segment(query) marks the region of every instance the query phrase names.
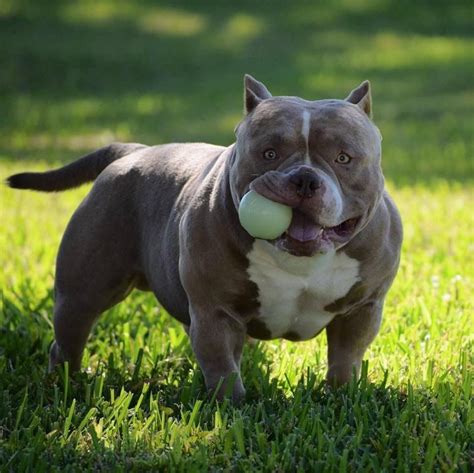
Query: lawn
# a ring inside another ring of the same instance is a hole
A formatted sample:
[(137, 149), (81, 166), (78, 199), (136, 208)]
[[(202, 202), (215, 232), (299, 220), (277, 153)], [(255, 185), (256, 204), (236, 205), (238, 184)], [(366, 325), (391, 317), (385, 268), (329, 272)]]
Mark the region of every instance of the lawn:
[(66, 370), (47, 376), (47, 350), (52, 337), (53, 278), (56, 251), (66, 223), (90, 187), (53, 195), (0, 188), (0, 468), (6, 471), (154, 470), (171, 471), (473, 471), (474, 447), (472, 398), (474, 285), (473, 143), (474, 125), (472, 2), (358, 0), (326, 2), (241, 1), (236, 3), (195, 1), (48, 1), (2, 0), (0, 12), (0, 179), (22, 170), (42, 170), (66, 162), (114, 140), (153, 144), (174, 141), (204, 141), (229, 145), (242, 112), (242, 76), (246, 71), (266, 83), (274, 94), (297, 95), (310, 99), (343, 97), (366, 77), (372, 81), (375, 119), (384, 136), (384, 167), (387, 185), (402, 213), (405, 235), (400, 271), (388, 297), (381, 332), (367, 353), (361, 381), (335, 391), (325, 388), (326, 342), (324, 335), (309, 342), (262, 342), (245, 348), (242, 374), (248, 390), (247, 402), (239, 409), (206, 397), (203, 380), (183, 329), (159, 307), (151, 294), (137, 292), (101, 317), (84, 354), (84, 372), (71, 378)]

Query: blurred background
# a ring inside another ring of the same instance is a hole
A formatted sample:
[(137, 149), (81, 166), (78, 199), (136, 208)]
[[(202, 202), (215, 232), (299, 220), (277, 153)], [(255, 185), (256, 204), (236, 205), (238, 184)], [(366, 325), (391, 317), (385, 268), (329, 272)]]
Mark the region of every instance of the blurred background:
[(472, 180), (472, 173), (473, 91), (472, 1), (345, 0), (337, 1), (209, 1), (95, 0), (73, 1), (43, 0), (0, 0), (0, 159), (6, 166), (38, 167), (66, 161), (115, 140), (155, 144), (173, 141), (204, 141), (226, 145), (234, 141), (233, 130), (242, 115), (242, 74), (249, 73), (265, 83), (274, 95), (297, 95), (308, 99), (343, 98), (364, 79), (370, 79), (373, 89), (374, 117), (384, 136), (384, 169), (389, 181), (399, 184), (442, 180), (466, 182)]

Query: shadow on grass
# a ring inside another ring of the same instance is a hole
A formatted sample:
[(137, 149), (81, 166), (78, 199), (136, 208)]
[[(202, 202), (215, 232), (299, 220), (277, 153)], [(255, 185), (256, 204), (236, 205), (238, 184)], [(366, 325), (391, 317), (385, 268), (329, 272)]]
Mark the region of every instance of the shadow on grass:
[[(196, 363), (189, 343), (184, 331), (173, 341), (169, 334), (161, 334), (162, 345), (157, 355), (150, 357), (151, 347), (156, 341), (153, 332), (161, 331), (168, 326), (181, 327), (169, 315), (163, 314), (153, 327), (145, 320), (146, 331), (139, 332), (142, 327), (137, 323), (124, 331), (131, 336), (131, 343), (140, 346), (135, 357), (131, 355), (124, 340), (128, 335), (119, 335), (124, 325), (125, 312), (120, 313), (115, 309), (109, 310), (99, 322), (88, 343), (89, 360), (94, 366), (91, 370), (85, 361), (81, 372), (69, 374), (67, 368), (59, 367), (52, 373), (47, 373), (49, 347), (53, 337), (51, 324), (46, 315), (52, 312), (52, 299), (50, 295), (38, 305), (30, 308), (22, 307), (16, 298), (4, 297), (3, 318), (4, 323), (0, 330), (1, 346), (0, 351), (5, 363), (2, 379), (3, 395), (9, 391), (8, 400), (20, 406), (20, 390), (28, 387), (30, 399), (41, 400), (42, 408), (58, 403), (58, 396), (67, 405), (74, 399), (88, 409), (100, 401), (113, 402), (123, 389), (132, 395), (130, 409), (135, 406), (144, 391), (149, 396), (158, 396), (169, 413), (179, 419), (183, 410), (192, 409), (197, 401), (202, 400), (212, 408), (217, 403), (211, 393), (206, 392), (203, 375)], [(319, 379), (308, 366), (294, 386), (287, 385), (272, 376), (272, 365), (274, 360), (265, 349), (265, 341), (245, 345), (242, 363), (242, 376), (247, 389), (246, 399), (239, 408), (245, 410), (255, 404), (262, 403), (268, 407), (275, 403), (287, 408), (296, 400), (300, 402), (303, 396), (307, 401), (324, 403), (326, 398), (334, 399), (338, 392), (353, 395), (357, 385), (361, 385), (363, 389), (376, 389), (367, 381), (367, 364), (364, 368), (361, 380), (339, 390), (327, 389), (324, 379)], [(9, 417), (5, 411), (6, 405), (2, 404), (0, 415), (5, 419)], [(386, 386), (386, 379), (377, 389), (382, 391)], [(144, 401), (142, 408), (149, 414), (149, 408)], [(228, 400), (223, 404), (232, 407)]]
[[(192, 471), (198, 466), (247, 471), (259, 461), (263, 471), (273, 471), (268, 464), (287, 462), (286, 471), (294, 471), (297, 461), (303, 471), (321, 470), (330, 462), (344, 464), (349, 456), (355, 467), (372, 463), (371, 471), (390, 470), (401, 464), (418, 471), (420, 465), (451, 466), (464, 465), (460, 471), (468, 471), (467, 426), (470, 384), (466, 375), (463, 389), (440, 380), (435, 388), (400, 388), (387, 386), (386, 379), (374, 385), (367, 380), (368, 365), (364, 365), (362, 379), (337, 390), (329, 390), (311, 366), (296, 379), (283, 381), (273, 378), (271, 362), (262, 344), (246, 347), (243, 365), (243, 377), (248, 390), (246, 402), (238, 408), (210, 400), (205, 391), (202, 375), (194, 362), (184, 333), (157, 337), (153, 334), (174, 323), (167, 318), (151, 316), (127, 327), (130, 311), (111, 310), (99, 321), (90, 352), (108, 356), (99, 361), (91, 355), (88, 361), (96, 365), (93, 371), (69, 376), (64, 368), (46, 376), (47, 351), (51, 329), (40, 311), (51, 311), (51, 297), (29, 309), (19, 304), (17, 298), (4, 297), (4, 325), (0, 330), (0, 434), (0, 463), (13, 471), (48, 471), (52, 467), (103, 469), (131, 467), (135, 470), (174, 466), (179, 470)], [(148, 356), (161, 341), (160, 349), (156, 355)], [(446, 451), (447, 440), (453, 446)], [(278, 355), (270, 357), (278, 363)]]
[[(189, 341), (180, 324), (165, 312), (156, 320), (154, 316), (129, 324), (131, 319), (130, 310), (121, 310), (120, 304), (103, 314), (96, 326), (87, 345), (88, 357), (81, 372), (68, 375), (62, 366), (52, 373), (47, 373), (49, 347), (53, 338), (50, 316), (53, 304), (51, 293), (34, 306), (24, 306), (18, 297), (3, 296), (3, 325), (0, 330), (1, 345), (0, 352), (8, 369), (3, 371), (2, 386), (11, 392), (12, 399), (20, 394), (19, 388), (28, 386), (30, 398), (40, 399), (46, 404), (57, 402), (58, 392), (66, 404), (75, 399), (89, 408), (100, 399), (111, 402), (123, 389), (134, 396), (129, 407), (134, 407), (146, 385), (147, 396), (158, 396), (174, 416), (180, 418), (182, 409), (191, 409), (197, 400), (211, 401), (212, 395), (206, 392), (203, 376), (195, 360)], [(268, 354), (264, 342), (245, 344), (242, 364), (242, 377), (247, 390), (246, 398), (240, 408), (245, 409), (256, 403), (272, 404), (277, 403), (287, 407), (296, 399), (300, 402), (303, 395), (307, 401), (324, 403), (325, 397), (333, 399), (338, 392), (353, 396), (357, 385), (365, 389), (383, 391), (386, 386), (386, 378), (377, 388), (367, 381), (368, 366), (364, 365), (361, 380), (339, 390), (332, 390), (308, 367), (293, 386), (272, 377), (272, 366), (275, 359)], [(148, 295), (135, 292), (134, 302), (138, 305)], [(159, 345), (159, 349), (152, 355), (154, 345)], [(180, 332), (171, 334), (175, 328)]]
[[(114, 5), (108, 2), (66, 5), (62, 2), (19, 2), (0, 16), (0, 49), (3, 59), (0, 95), (4, 112), (0, 118), (0, 159), (6, 162), (43, 160), (53, 163), (65, 162), (113, 140), (142, 142), (152, 144), (174, 141), (205, 141), (229, 145), (233, 140), (232, 130), (241, 117), (242, 74), (249, 72), (264, 80), (275, 94), (294, 94), (309, 98), (342, 97), (363, 79), (371, 78), (374, 89), (376, 119), (385, 137), (386, 170), (388, 178), (398, 183), (425, 182), (438, 179), (465, 181), (473, 177), (466, 146), (470, 139), (471, 85), (467, 40), (470, 30), (468, 18), (469, 2), (455, 2), (448, 8), (444, 2), (394, 2), (370, 0), (353, 5), (336, 2), (315, 3), (299, 2), (239, 2), (238, 8), (212, 2), (158, 2), (144, 1)], [(456, 155), (443, 156), (451, 143), (459, 144)], [(414, 156), (426, 161), (422, 167)]]

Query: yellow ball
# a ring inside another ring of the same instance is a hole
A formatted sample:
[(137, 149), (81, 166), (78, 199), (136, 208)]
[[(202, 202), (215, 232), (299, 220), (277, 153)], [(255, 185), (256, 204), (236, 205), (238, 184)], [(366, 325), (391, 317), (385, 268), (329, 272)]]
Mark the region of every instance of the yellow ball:
[(268, 199), (254, 191), (249, 191), (242, 199), (239, 206), (239, 217), (242, 227), (251, 235), (256, 238), (270, 240), (277, 238), (287, 230), (290, 225), (292, 217), (292, 208)]

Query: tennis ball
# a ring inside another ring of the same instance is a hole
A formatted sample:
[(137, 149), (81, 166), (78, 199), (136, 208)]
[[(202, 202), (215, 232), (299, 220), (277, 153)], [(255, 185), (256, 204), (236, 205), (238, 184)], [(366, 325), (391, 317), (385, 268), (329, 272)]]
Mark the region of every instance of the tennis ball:
[(270, 240), (275, 239), (287, 230), (290, 225), (292, 217), (292, 209), (287, 206), (268, 199), (254, 191), (249, 191), (242, 199), (239, 206), (239, 219), (242, 226), (249, 234), (256, 238)]

